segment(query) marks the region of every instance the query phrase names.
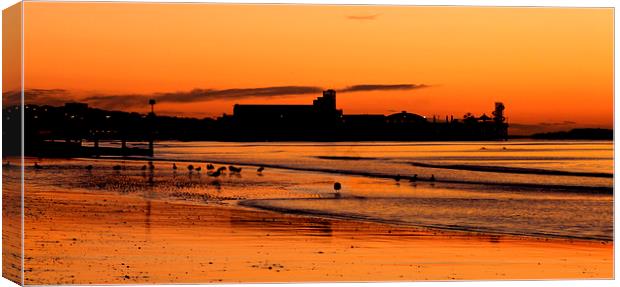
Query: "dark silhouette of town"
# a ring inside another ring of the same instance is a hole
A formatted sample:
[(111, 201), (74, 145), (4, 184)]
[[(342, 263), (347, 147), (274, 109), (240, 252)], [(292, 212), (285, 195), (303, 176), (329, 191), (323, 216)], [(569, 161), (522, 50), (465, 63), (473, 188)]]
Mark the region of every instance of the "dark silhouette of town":
[[(120, 154), (127, 155), (141, 154), (150, 155), (153, 150), (153, 140), (166, 140), (195, 141), (199, 140), (222, 141), (419, 141), (442, 140), (504, 140), (508, 138), (508, 125), (504, 116), (504, 104), (497, 102), (490, 116), (483, 114), (477, 117), (469, 113), (458, 119), (453, 116), (429, 119), (414, 113), (404, 111), (390, 115), (376, 114), (344, 114), (336, 105), (336, 90), (327, 90), (310, 105), (234, 105), (233, 114), (219, 117), (202, 119), (165, 116), (155, 116), (155, 101), (150, 99), (151, 111), (146, 115), (133, 112), (109, 111), (93, 108), (84, 103), (67, 103), (63, 106), (24, 105), (24, 134), (26, 154), (63, 155), (75, 153), (90, 155)], [(19, 135), (21, 110), (19, 106), (4, 108), (4, 126), (5, 139), (11, 135)], [(98, 144), (104, 141), (120, 141), (120, 147), (105, 147)], [(129, 147), (127, 142), (142, 142), (143, 144)], [(83, 145), (85, 141), (95, 144), (87, 148)]]

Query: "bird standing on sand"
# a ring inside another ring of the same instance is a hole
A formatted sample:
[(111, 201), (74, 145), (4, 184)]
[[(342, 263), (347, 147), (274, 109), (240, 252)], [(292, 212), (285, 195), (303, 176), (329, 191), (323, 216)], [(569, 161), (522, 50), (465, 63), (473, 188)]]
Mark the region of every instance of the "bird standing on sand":
[(432, 174), (430, 178), (430, 181), (434, 182), (435, 180), (434, 174)]
[(400, 174), (397, 174), (394, 178), (395, 181), (398, 182), (399, 182), (401, 178)]
[(262, 166), (260, 166), (257, 170), (258, 173), (262, 173), (262, 170), (263, 172), (265, 168)]
[(34, 164), (34, 168), (37, 169), (42, 169), (42, 165), (41, 167), (36, 161)]
[(187, 170), (188, 169), (190, 173), (194, 170), (194, 166), (190, 164), (190, 165), (187, 166)]
[(206, 169), (209, 170), (213, 170), (214, 168), (214, 166), (210, 163), (206, 165)]
[(155, 168), (155, 167), (152, 161), (150, 161), (149, 160), (148, 165), (149, 170), (154, 170)]
[(176, 163), (173, 163), (172, 169), (176, 171), (178, 168), (176, 165)]
[(240, 173), (242, 169), (243, 168), (238, 167), (240, 168), (235, 167), (231, 165), (228, 168), (231, 173)]
[(336, 198), (340, 198), (341, 196), (340, 192), (338, 191), (340, 191), (342, 186), (341, 187), (341, 183), (337, 182), (334, 183), (334, 184), (335, 196)]
[(93, 170), (93, 165), (88, 165), (84, 168), (89, 171)]
[(201, 172), (201, 167), (200, 166), (194, 169), (198, 172)]
[(417, 180), (418, 175), (416, 174), (414, 174), (412, 178), (409, 180), (412, 182), (416, 182)]
[(207, 174), (210, 176), (215, 177), (219, 177), (221, 174), (221, 169), (216, 170), (215, 172), (209, 173)]

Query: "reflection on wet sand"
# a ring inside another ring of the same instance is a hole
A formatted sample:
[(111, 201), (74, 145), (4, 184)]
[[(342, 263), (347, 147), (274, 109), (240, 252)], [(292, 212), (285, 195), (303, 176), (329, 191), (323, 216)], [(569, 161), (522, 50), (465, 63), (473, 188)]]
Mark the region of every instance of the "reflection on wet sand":
[(360, 222), (311, 218), (251, 210), (224, 205), (182, 203), (150, 200), (135, 196), (116, 196), (95, 192), (86, 193), (37, 191), (30, 194), (27, 199), (30, 209), (27, 216), (26, 259), (26, 284), (57, 284), (173, 282), (179, 283), (212, 282), (357, 281), (396, 280), (496, 279), (587, 278), (608, 278), (612, 276), (612, 244), (597, 242), (524, 238), (504, 236), (445, 232)]
[(21, 170), (20, 159), (16, 157), (2, 159), (7, 163), (3, 163), (2, 176), (2, 256), (3, 272), (2, 276), (19, 284), (22, 283), (22, 222), (21, 177), (20, 172)]
[[(488, 233), (451, 231), (366, 221), (352, 218), (342, 219), (265, 211), (238, 204), (243, 201), (277, 202), (285, 198), (289, 202), (340, 202), (342, 210), (350, 200), (367, 204), (401, 198), (422, 202), (461, 197), (502, 200), (518, 197), (523, 200), (540, 199), (540, 193), (509, 191), (495, 192), (455, 189), (421, 183), (416, 186), (369, 178), (271, 169), (266, 174), (246, 173), (240, 177), (226, 173), (215, 179), (203, 173), (164, 169), (172, 163), (156, 162), (154, 169), (142, 170), (143, 162), (96, 160), (56, 160), (44, 159), (39, 170), (28, 168), (25, 201), (25, 276), (26, 284), (92, 284), (154, 283), (361, 281), (492, 279), (610, 278), (613, 274), (613, 241), (577, 240), (530, 236), (514, 236)], [(552, 201), (609, 203), (609, 195), (554, 194), (542, 196)], [(333, 186), (336, 181), (342, 183), (342, 199), (333, 199)], [(83, 167), (92, 164), (94, 168), (89, 172)]]
[(306, 236), (333, 236), (332, 222), (326, 219), (309, 217), (302, 220), (299, 218), (280, 218), (276, 217), (268, 218), (264, 217), (258, 218), (244, 216), (240, 216), (235, 213), (231, 214), (230, 223), (232, 228), (239, 228), (257, 230), (264, 230), (276, 234), (284, 233), (286, 234), (295, 233)]

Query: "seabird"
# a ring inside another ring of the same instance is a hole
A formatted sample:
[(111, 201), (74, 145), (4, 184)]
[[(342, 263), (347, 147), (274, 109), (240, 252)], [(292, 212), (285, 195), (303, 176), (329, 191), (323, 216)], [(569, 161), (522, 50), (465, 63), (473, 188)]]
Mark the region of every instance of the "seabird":
[(221, 174), (221, 169), (216, 170), (215, 172), (209, 173), (207, 174), (210, 176), (215, 177), (219, 177)]
[(262, 173), (262, 172), (265, 168), (262, 166), (260, 166), (257, 170), (258, 173)]
[(178, 168), (176, 165), (176, 163), (173, 163), (172, 169), (175, 170), (179, 169)]
[(37, 169), (42, 169), (42, 168), (36, 161), (34, 164), (34, 168)]
[(213, 170), (214, 168), (214, 166), (210, 163), (206, 165), (206, 169), (209, 170)]
[(335, 196), (336, 198), (340, 198), (341, 197), (340, 192), (339, 192), (342, 186), (341, 187), (341, 183), (337, 182), (335, 182), (333, 187), (335, 191)]
[(231, 165), (228, 168), (231, 172), (240, 173), (242, 169), (243, 168), (238, 168)]
[(190, 165), (187, 166), (187, 168), (191, 173), (194, 169), (194, 166), (190, 164)]

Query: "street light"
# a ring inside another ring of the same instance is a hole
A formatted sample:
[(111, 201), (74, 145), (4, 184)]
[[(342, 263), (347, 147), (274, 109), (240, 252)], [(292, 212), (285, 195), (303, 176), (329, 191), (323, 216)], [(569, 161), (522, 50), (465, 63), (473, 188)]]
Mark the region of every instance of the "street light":
[(151, 113), (154, 114), (154, 105), (156, 104), (156, 100), (154, 99), (149, 99), (149, 104), (151, 107)]

